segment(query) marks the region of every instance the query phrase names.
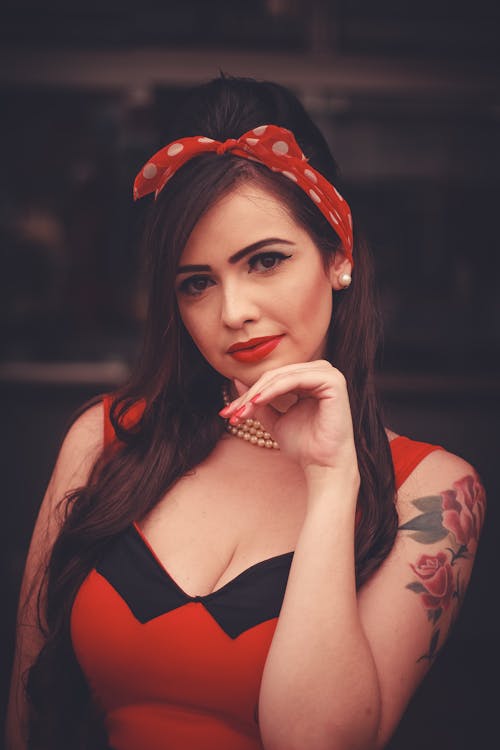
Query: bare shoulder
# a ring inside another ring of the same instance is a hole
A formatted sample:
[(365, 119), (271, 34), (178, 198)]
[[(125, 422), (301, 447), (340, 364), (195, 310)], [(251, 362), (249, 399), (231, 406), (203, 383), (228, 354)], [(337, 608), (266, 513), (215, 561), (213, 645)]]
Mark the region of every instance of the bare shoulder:
[[(485, 491), (480, 477), (475, 467), (462, 457), (445, 450), (435, 450), (424, 458), (415, 468), (398, 491), (397, 504), (400, 520), (403, 522), (423, 508), (432, 504), (430, 500), (426, 503), (423, 498), (440, 497), (440, 512), (446, 512), (454, 497), (456, 503), (464, 505), (464, 511), (477, 506), (477, 512), (482, 511), (480, 521), (482, 526), (486, 501)], [(438, 502), (436, 499), (435, 503), (437, 511)]]
[(102, 450), (104, 427), (103, 423), (104, 415), (103, 404), (101, 402), (88, 408), (73, 422), (64, 439), (46, 492), (41, 504), (31, 540), (23, 577), (19, 599), (16, 646), (11, 681), (11, 687), (7, 719), (7, 746), (11, 749), (28, 747), (23, 728), (27, 724), (28, 708), (24, 684), (24, 676), (35, 660), (45, 641), (45, 634), (40, 628), (40, 619), (43, 615), (46, 592), (46, 580), (44, 575), (51, 552), (64, 520), (64, 497), (85, 484), (94, 463)]
[(82, 413), (73, 423), (69, 429), (63, 441), (51, 480), (52, 488), (58, 496), (61, 490), (68, 491), (85, 483), (91, 468), (103, 448), (104, 436), (104, 411), (102, 401)]
[(73, 422), (66, 435), (63, 445), (87, 445), (92, 446), (96, 443), (100, 443), (100, 447), (102, 447), (104, 428), (104, 409), (102, 401), (87, 409)]

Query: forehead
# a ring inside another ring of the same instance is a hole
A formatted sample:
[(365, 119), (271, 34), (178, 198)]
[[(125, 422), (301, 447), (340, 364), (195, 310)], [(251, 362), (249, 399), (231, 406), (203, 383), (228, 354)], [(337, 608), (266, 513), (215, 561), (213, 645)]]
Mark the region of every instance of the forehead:
[(284, 202), (264, 189), (252, 184), (245, 184), (239, 186), (216, 203), (200, 218), (190, 235), (181, 255), (181, 262), (192, 262), (194, 258), (200, 254), (205, 256), (209, 253), (222, 254), (232, 254), (247, 245), (267, 237), (277, 237), (295, 242), (298, 237), (307, 236), (306, 231), (294, 220)]

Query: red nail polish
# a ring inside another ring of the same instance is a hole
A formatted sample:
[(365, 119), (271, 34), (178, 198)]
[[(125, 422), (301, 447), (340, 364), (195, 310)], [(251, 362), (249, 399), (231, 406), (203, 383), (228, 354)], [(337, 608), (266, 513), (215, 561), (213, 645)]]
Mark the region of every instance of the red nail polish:
[(224, 407), (217, 413), (222, 416), (226, 416), (230, 410), (230, 406), (228, 405)]
[(247, 408), (247, 404), (245, 404), (241, 406), (235, 411), (233, 416), (240, 417), (242, 414), (245, 410)]
[(261, 397), (261, 393), (260, 392), (255, 395), (255, 396), (250, 399), (251, 403), (255, 404), (260, 398)]

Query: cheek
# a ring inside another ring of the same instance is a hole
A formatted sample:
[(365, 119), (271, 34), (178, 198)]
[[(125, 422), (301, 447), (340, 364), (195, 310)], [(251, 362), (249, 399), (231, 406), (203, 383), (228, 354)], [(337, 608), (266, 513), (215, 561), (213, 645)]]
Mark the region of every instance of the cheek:
[(312, 279), (308, 280), (306, 285), (303, 280), (295, 284), (293, 289), (289, 290), (287, 305), (290, 310), (290, 301), (292, 301), (294, 316), (299, 320), (312, 332), (320, 329), (324, 332), (328, 326), (331, 318), (332, 308), (332, 291), (330, 283), (324, 274), (318, 274)]

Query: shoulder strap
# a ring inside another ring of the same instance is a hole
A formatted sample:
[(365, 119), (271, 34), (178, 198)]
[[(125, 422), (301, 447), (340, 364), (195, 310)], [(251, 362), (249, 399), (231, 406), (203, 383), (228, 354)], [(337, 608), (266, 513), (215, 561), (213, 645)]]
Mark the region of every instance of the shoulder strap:
[(390, 443), (395, 474), (396, 488), (398, 490), (414, 469), (427, 455), (436, 450), (445, 450), (442, 446), (412, 440), (404, 436), (397, 436)]
[(105, 394), (103, 398), (103, 416), (104, 438), (104, 447), (108, 447), (115, 439), (115, 433), (112, 425), (110, 419), (110, 410), (112, 399), (111, 394)]
[[(103, 398), (104, 438), (104, 447), (106, 447), (117, 439), (110, 417), (110, 411), (113, 400), (113, 394), (105, 394)], [(123, 417), (123, 425), (127, 427), (131, 426), (138, 422), (144, 410), (144, 401), (141, 400), (133, 404)]]

